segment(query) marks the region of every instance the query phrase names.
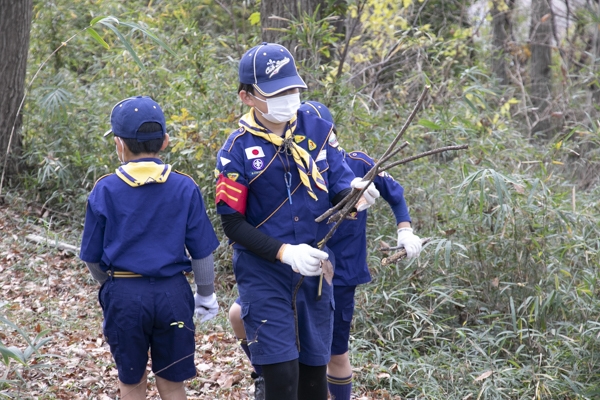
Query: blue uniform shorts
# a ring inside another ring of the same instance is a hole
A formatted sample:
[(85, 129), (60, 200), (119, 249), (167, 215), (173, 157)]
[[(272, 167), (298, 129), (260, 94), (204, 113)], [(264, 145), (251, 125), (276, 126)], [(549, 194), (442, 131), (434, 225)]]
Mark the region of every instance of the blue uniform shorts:
[(279, 363), (298, 359), (300, 363), (310, 366), (323, 366), (329, 362), (333, 325), (333, 287), (323, 280), (321, 300), (316, 300), (318, 289), (319, 277), (305, 277), (297, 292), (296, 301), (298, 323), (296, 327), (292, 302), (292, 295), (301, 278), (300, 274), (293, 272), (290, 266), (279, 262), (271, 263), (249, 252), (237, 250), (234, 253), (234, 268), (240, 296), (241, 313), (253, 364), (264, 365)]
[(149, 348), (152, 361), (152, 370), (156, 375), (169, 381), (180, 382), (196, 376), (196, 370), (194, 362), (195, 344), (195, 328), (193, 320), (194, 300), (190, 285), (183, 273), (167, 278), (109, 278), (100, 289), (99, 299), (104, 315), (103, 331), (118, 369), (119, 380), (126, 384), (137, 384), (142, 378), (146, 370)]
[(348, 349), (350, 330), (353, 314), (355, 304), (354, 299), (356, 286), (336, 286), (334, 288), (334, 296), (336, 307), (334, 314), (334, 322), (333, 339), (331, 349), (331, 355), (340, 355), (346, 353)]

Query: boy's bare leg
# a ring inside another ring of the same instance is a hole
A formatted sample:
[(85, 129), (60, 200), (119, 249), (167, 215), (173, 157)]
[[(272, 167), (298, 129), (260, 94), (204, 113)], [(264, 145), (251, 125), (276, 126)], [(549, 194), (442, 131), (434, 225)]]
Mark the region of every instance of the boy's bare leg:
[(184, 382), (175, 382), (167, 380), (156, 375), (156, 384), (160, 395), (162, 400), (186, 400), (187, 398), (185, 390)]
[(229, 320), (232, 328), (236, 337), (241, 340), (246, 338), (245, 330), (241, 316), (241, 306), (234, 302), (231, 306), (229, 312)]
[(133, 384), (131, 385), (123, 383), (119, 379), (120, 399), (127, 400), (145, 400), (146, 398), (147, 374), (146, 373), (138, 384)]
[(352, 375), (352, 368), (349, 359), (349, 353), (348, 352), (338, 355), (332, 355), (327, 367), (327, 371), (328, 375), (336, 377), (346, 377)]

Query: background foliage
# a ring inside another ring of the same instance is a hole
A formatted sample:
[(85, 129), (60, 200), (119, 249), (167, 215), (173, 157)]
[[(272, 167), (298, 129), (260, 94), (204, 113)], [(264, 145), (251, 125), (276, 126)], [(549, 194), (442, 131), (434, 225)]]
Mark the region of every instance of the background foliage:
[[(379, 241), (394, 242), (395, 228), (388, 206), (381, 201), (371, 213), (368, 230), (373, 283), (359, 287), (351, 347), (351, 362), (357, 367), (356, 386), (369, 391), (383, 391), (404, 398), (441, 399), (595, 398), (600, 391), (598, 297), (599, 233), (598, 174), (600, 123), (590, 90), (598, 75), (585, 38), (598, 16), (585, 7), (577, 8), (572, 26), (556, 41), (553, 53), (555, 135), (544, 141), (530, 135), (526, 40), (518, 37), (527, 14), (515, 14), (516, 32), (510, 58), (510, 84), (500, 86), (492, 74), (489, 14), (478, 19), (470, 1), (349, 0), (341, 8), (339, 2), (323, 1), (322, 17), (307, 15), (292, 22), (286, 33), (311, 55), (297, 62), (310, 87), (302, 98), (320, 100), (331, 108), (344, 149), (365, 151), (377, 158), (396, 135), (425, 84), (431, 87), (430, 96), (405, 137), (411, 144), (400, 156), (404, 157), (451, 144), (469, 144), (469, 150), (421, 159), (390, 171), (404, 186), (417, 234), (434, 238), (417, 260), (382, 268)], [(69, 239), (76, 244), (82, 224), (86, 197), (97, 178), (112, 171), (118, 163), (111, 140), (103, 139), (112, 105), (124, 97), (140, 94), (152, 95), (165, 109), (172, 143), (163, 158), (195, 178), (209, 204), (214, 195), (214, 155), (244, 110), (237, 99), (237, 61), (244, 50), (260, 42), (257, 1), (217, 1), (203, 0), (141, 1), (36, 1), (29, 59), (29, 79), (48, 55), (97, 16), (108, 16), (139, 25), (143, 30), (118, 26), (145, 68), (138, 65), (113, 31), (99, 25), (94, 27), (110, 48), (106, 50), (83, 31), (43, 67), (26, 101), (23, 135), (26, 172), (6, 196), (9, 200), (37, 205), (41, 219), (52, 228), (69, 226)], [(236, 297), (228, 250), (213, 208), (208, 211), (223, 241), (216, 258), (223, 307)], [(174, 55), (146, 36), (143, 29), (158, 36), (171, 48)]]

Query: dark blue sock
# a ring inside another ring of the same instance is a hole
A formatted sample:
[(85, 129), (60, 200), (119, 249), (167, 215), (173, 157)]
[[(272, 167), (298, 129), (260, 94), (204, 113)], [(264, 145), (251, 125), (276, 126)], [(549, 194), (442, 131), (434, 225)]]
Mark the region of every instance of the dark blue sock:
[(251, 359), (251, 354), (249, 349), (247, 340), (245, 339), (238, 339), (240, 344), (240, 346), (247, 356), (250, 361)]
[(351, 396), (352, 388), (352, 375), (342, 378), (333, 377), (328, 374), (327, 379), (329, 391), (332, 400), (350, 400)]
[[(247, 356), (250, 361), (251, 361), (251, 354), (249, 348), (248, 343), (246, 339), (239, 339), (240, 343), (240, 346)], [(258, 376), (262, 376), (262, 368), (260, 365), (256, 365), (252, 364), (255, 371)]]

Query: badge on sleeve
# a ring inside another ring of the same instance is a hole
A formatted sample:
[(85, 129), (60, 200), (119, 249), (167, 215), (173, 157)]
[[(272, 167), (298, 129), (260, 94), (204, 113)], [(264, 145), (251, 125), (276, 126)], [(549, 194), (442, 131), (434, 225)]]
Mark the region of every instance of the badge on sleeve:
[(336, 134), (333, 132), (332, 132), (329, 138), (328, 143), (330, 146), (335, 148), (339, 145)]
[(227, 173), (227, 177), (231, 180), (235, 182), (238, 178), (239, 177), (239, 173)]
[(254, 146), (245, 149), (245, 153), (248, 160), (253, 159), (261, 157), (265, 157), (265, 155), (263, 149), (259, 146)]
[(261, 159), (257, 159), (253, 161), (252, 164), (253, 169), (259, 171), (263, 169), (264, 165), (263, 161)]
[(327, 153), (326, 149), (324, 149), (320, 151), (315, 161), (316, 162), (324, 160), (326, 160), (327, 157)]

